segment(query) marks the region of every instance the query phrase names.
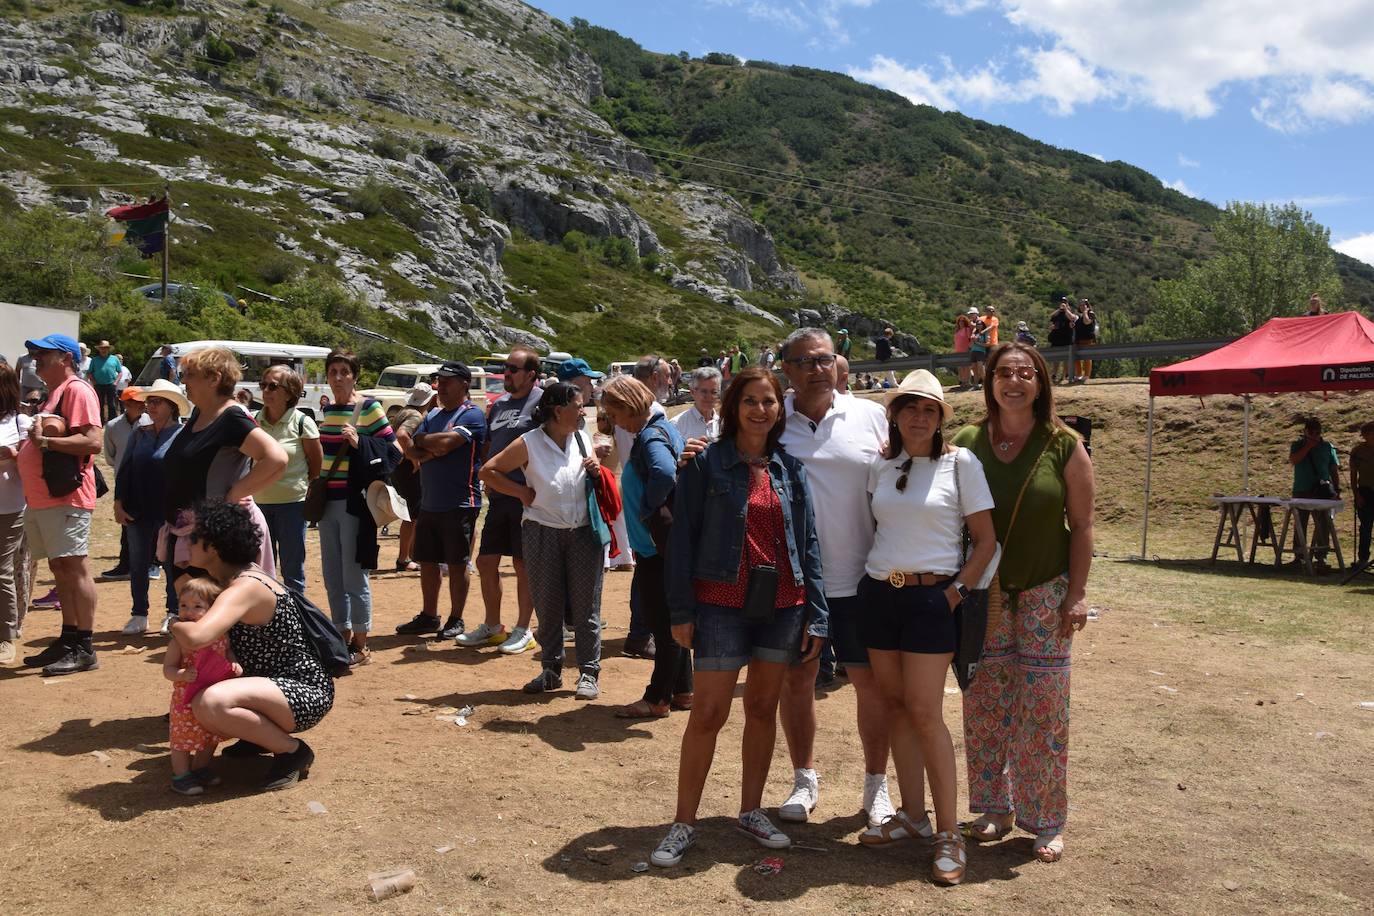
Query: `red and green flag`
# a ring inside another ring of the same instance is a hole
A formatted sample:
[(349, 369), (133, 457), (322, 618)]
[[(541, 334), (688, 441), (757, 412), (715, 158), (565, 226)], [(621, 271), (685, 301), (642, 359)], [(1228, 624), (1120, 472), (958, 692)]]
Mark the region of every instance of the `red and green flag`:
[(146, 203), (115, 207), (107, 211), (107, 216), (122, 224), (122, 233), (117, 231), (110, 234), (111, 240), (116, 243), (122, 239), (132, 242), (139, 250), (143, 257), (148, 258), (162, 251), (165, 247), (169, 213), (169, 201), (164, 198)]

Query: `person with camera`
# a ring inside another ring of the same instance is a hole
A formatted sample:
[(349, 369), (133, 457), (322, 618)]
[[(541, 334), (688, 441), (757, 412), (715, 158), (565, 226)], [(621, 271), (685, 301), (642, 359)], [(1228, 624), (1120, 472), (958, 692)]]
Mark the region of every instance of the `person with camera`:
[[(1074, 343), (1077, 324), (1079, 317), (1071, 305), (1067, 296), (1061, 295), (1051, 316), (1048, 340), (1050, 347), (1068, 347)], [(1067, 380), (1073, 367), (1065, 360), (1058, 360), (1053, 365), (1053, 381)]]
[[(1305, 420), (1303, 437), (1290, 445), (1289, 463), (1293, 468), (1293, 498), (1322, 499), (1338, 499), (1340, 495), (1339, 456), (1335, 446), (1323, 438), (1321, 421), (1314, 416)], [(1334, 526), (1327, 511), (1315, 512), (1299, 509), (1299, 523), (1305, 530), (1310, 516), (1315, 520), (1312, 542), (1313, 562), (1324, 564)]]

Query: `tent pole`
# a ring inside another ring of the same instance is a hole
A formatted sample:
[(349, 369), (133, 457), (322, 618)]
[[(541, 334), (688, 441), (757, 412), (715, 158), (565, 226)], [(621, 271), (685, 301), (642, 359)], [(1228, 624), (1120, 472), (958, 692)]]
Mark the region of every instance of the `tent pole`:
[(1244, 413), (1243, 454), (1243, 493), (1249, 496), (1249, 433), (1251, 410), (1251, 397), (1248, 393), (1243, 395)]
[(1154, 397), (1152, 393), (1148, 400), (1147, 419), (1147, 434), (1146, 463), (1144, 489), (1144, 507), (1142, 525), (1141, 560), (1148, 559), (1147, 548), (1150, 497), (1154, 404)]

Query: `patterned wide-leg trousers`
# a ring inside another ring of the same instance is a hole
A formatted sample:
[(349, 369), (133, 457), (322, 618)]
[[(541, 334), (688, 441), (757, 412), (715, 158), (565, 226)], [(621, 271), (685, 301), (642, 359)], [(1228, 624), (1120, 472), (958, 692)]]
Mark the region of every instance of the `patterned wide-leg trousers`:
[(1067, 575), (1016, 594), (1014, 602), (1005, 594), (1000, 619), (990, 622), (980, 667), (964, 698), (964, 733), (971, 812), (1001, 814), (1014, 811), (1018, 827), (1039, 834), (1059, 831), (1066, 821), (1071, 638), (1059, 636), (1060, 609), (1067, 593)]

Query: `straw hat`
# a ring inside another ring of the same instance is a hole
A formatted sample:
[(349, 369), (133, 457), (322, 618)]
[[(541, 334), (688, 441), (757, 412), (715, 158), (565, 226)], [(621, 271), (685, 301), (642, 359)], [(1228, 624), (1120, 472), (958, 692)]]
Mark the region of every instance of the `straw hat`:
[(918, 369), (906, 374), (898, 387), (888, 390), (884, 402), (890, 407), (896, 399), (906, 396), (912, 396), (929, 399), (937, 402), (941, 405), (943, 422), (947, 422), (952, 418), (953, 412), (952, 406), (945, 401), (943, 387), (937, 378), (926, 369)]
[(405, 502), (397, 493), (393, 487), (380, 480), (375, 480), (369, 485), (366, 495), (366, 503), (376, 524), (380, 528), (397, 520), (410, 521), (409, 511)]
[(157, 379), (152, 384), (138, 388), (132, 398), (145, 402), (148, 398), (153, 396), (165, 399), (177, 405), (179, 409), (179, 416), (186, 417), (191, 413), (191, 404), (179, 386), (165, 379)]

